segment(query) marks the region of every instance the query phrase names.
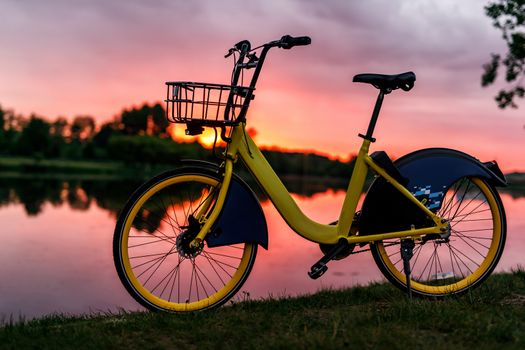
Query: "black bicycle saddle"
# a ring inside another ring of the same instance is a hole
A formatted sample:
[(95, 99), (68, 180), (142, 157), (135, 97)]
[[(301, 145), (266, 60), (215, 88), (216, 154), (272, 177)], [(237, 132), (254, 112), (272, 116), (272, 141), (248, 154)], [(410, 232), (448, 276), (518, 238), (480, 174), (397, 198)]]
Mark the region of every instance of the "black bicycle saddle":
[(369, 73), (360, 74), (353, 76), (353, 82), (356, 82), (372, 84), (375, 87), (385, 92), (389, 92), (396, 89), (400, 88), (405, 91), (409, 91), (414, 85), (416, 78), (415, 73), (411, 72), (400, 73), (402, 74), (393, 75), (389, 75)]

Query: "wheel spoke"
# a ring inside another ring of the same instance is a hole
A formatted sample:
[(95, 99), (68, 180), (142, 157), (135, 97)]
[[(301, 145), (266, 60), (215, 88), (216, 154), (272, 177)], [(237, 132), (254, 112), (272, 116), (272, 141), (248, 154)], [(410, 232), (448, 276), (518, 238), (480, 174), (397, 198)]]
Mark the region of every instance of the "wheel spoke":
[[(443, 214), (440, 216), (445, 216), (446, 213), (450, 213), (449, 212), (450, 207), (453, 202), (455, 197), (461, 186), (466, 179), (462, 179), (460, 183), (455, 187), (454, 191), (450, 197), (448, 203), (439, 211)], [(446, 195), (445, 196), (446, 198)]]
[(473, 250), (484, 259), (485, 257), (486, 256), (477, 249), (470, 244), (465, 238), (460, 235), (456, 235), (456, 237), (460, 238), (461, 240)]
[(221, 276), (212, 263), (212, 260), (209, 258), (204, 254), (200, 255), (204, 257), (205, 257), (210, 265), (211, 267), (214, 271), (218, 277), (222, 284), (226, 284), (225, 283)]
[(458, 206), (457, 206), (455, 211), (453, 215), (450, 216), (451, 219), (454, 219), (456, 215), (458, 215), (459, 208), (460, 208), (467, 193), (468, 193), (468, 189), (470, 188), (470, 180), (467, 184), (466, 188), (462, 194), (460, 199), (458, 201)]
[(421, 244), (415, 248), (413, 254), (414, 252), (415, 257), (413, 262), (411, 266), (412, 266), (412, 270), (414, 270), (417, 264), (418, 259), (421, 253), (423, 245)]
[[(149, 202), (147, 203), (151, 202), (158, 210), (164, 214), (163, 216), (159, 215), (155, 212), (152, 213), (154, 214), (171, 227), (173, 227), (172, 223), (171, 222), (171, 217), (168, 212), (167, 208), (162, 204), (162, 207), (155, 201), (150, 198)], [(178, 227), (177, 227), (179, 231), (182, 230), (181, 226), (177, 224)], [(162, 197), (158, 199), (162, 201)], [(165, 217), (168, 217), (168, 220), (165, 219)]]
[[(173, 221), (169, 213), (169, 210), (168, 210), (170, 207), (165, 205), (164, 200), (163, 202), (162, 196), (159, 196), (159, 200), (161, 201), (163, 207), (164, 207), (166, 218), (167, 216), (169, 225), (171, 228), (175, 237), (179, 236), (178, 235), (175, 229), (175, 227), (173, 223), (171, 222)], [(179, 223), (175, 221), (175, 223), (180, 232), (181, 228), (180, 225), (177, 224)], [(175, 212), (175, 207), (172, 207), (170, 208), (173, 208), (173, 212)]]
[[(152, 224), (148, 221), (142, 218), (143, 217), (139, 217), (137, 218), (148, 225), (152, 225), (150, 226), (154, 228), (155, 226), (154, 232), (158, 232), (169, 241), (171, 241), (172, 243), (176, 243), (173, 240), (174, 237), (171, 237), (166, 234), (163, 232), (157, 227), (155, 227), (156, 225)], [(147, 235), (159, 237), (160, 238), (159, 236), (153, 235), (153, 233), (146, 232), (142, 230), (138, 230), (138, 231), (143, 232)]]
[[(478, 197), (481, 193), (481, 191), (477, 191), (479, 192), (472, 198), (471, 198), (467, 204), (463, 206), (463, 208), (455, 215), (459, 215), (462, 214), (463, 211), (466, 210), (473, 201), (478, 198)], [(483, 204), (487, 202), (485, 201), (480, 202), (476, 208), (477, 208)]]
[(218, 253), (210, 251), (207, 251), (208, 254), (219, 256), (226, 257), (234, 259), (241, 260), (242, 258), (229, 255), (225, 254)]
[[(134, 248), (142, 246), (154, 244), (159, 243), (167, 242), (174, 243), (170, 240), (165, 238), (159, 238), (159, 239), (149, 242), (138, 244), (128, 246), (128, 248)], [(146, 238), (148, 237), (134, 236), (137, 238)], [(130, 238), (134, 238), (132, 237), (130, 236)]]
[[(146, 265), (151, 262), (157, 261), (171, 254), (173, 254), (176, 252), (171, 250), (167, 253), (161, 253), (156, 255), (161, 255), (157, 258), (154, 258), (138, 265), (134, 265), (133, 268), (135, 269), (142, 266)], [(134, 257), (130, 257), (129, 260), (134, 259)], [(137, 277), (139, 277), (138, 275)]]
[(458, 232), (456, 232), (456, 236), (464, 238), (469, 240), (488, 250), (490, 249), (490, 246), (488, 246), (478, 241), (478, 239), (484, 239), (492, 241), (492, 238), (478, 238), (470, 236), (463, 235), (462, 233)]
[[(475, 211), (470, 213), (460, 215), (455, 217), (454, 219), (456, 219), (460, 217), (463, 217), (468, 216), (473, 214), (477, 214), (487, 212), (492, 210), (489, 207), (488, 209), (484, 209), (479, 211)], [(449, 220), (452, 222), (455, 220)]]
[(215, 287), (213, 283), (210, 281), (206, 275), (206, 273), (202, 272), (202, 271), (198, 266), (197, 264), (196, 266), (197, 270), (201, 273), (204, 278), (216, 293), (218, 291)]
[(453, 192), (450, 197), (449, 204), (445, 210), (443, 210), (443, 212), (442, 216), (445, 217), (449, 217), (449, 219), (452, 215), (451, 216), (452, 211), (461, 203), (457, 199), (458, 194), (463, 185), (466, 181), (465, 177), (464, 179), (460, 180), (461, 181), (454, 190), (454, 194)]
[(227, 274), (230, 278), (233, 277), (224, 267), (225, 266), (229, 267), (233, 269), (236, 269), (236, 267), (230, 265), (223, 262), (217, 260), (210, 256), (205, 252), (203, 252), (204, 255), (212, 261), (216, 263), (217, 266)]
[(180, 263), (177, 265), (166, 274), (151, 290), (151, 292), (155, 292), (155, 291), (168, 277), (168, 281), (167, 281), (165, 286), (161, 292), (160, 295), (162, 296), (164, 292), (164, 291), (167, 287), (168, 286), (171, 279), (178, 269), (180, 265)]
[[(465, 214), (464, 215), (462, 220), (456, 221), (452, 219), (452, 221), (455, 221), (455, 224), (453, 225), (456, 225), (462, 222), (464, 218), (468, 217), (469, 216), (474, 212), (481, 206), (487, 202), (481, 202), (472, 210), (469, 213)], [(463, 211), (464, 210), (460, 211), (463, 212)]]
[(463, 264), (462, 265), (470, 272), (468, 273), (472, 274), (472, 270), (470, 268), (461, 257), (460, 254), (464, 256), (461, 252), (450, 245), (449, 246), (456, 259)]

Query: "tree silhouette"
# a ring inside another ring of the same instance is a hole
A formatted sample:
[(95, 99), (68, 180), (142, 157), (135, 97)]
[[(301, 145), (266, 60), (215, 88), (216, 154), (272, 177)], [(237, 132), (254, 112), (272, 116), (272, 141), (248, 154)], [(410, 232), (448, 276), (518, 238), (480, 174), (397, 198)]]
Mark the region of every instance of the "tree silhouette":
[(153, 123), (153, 134), (161, 136), (167, 136), (167, 132), (166, 130), (169, 124), (169, 123), (166, 117), (166, 113), (164, 107), (158, 103), (150, 107), (150, 113)]
[(50, 128), (50, 134), (54, 136), (62, 137), (66, 136), (66, 135), (68, 128), (68, 123), (65, 117), (58, 117), (55, 121), (51, 123)]
[(139, 108), (132, 108), (128, 110), (127, 109), (122, 112), (121, 120), (125, 134), (136, 135), (147, 135), (166, 136), (166, 129), (168, 125), (168, 122), (165, 115), (165, 111), (162, 105), (157, 103), (151, 106), (145, 104)]
[(95, 121), (93, 117), (89, 116), (78, 116), (73, 119), (71, 126), (71, 139), (78, 141), (84, 141), (89, 139), (93, 136), (95, 128)]
[(5, 113), (0, 104), (0, 154), (4, 151), (5, 143), (4, 127), (5, 119)]
[(25, 124), (21, 117), (14, 114), (13, 110), (7, 109), (9, 110), (3, 109), (0, 105), (0, 154), (9, 154), (15, 146), (15, 143), (18, 137), (20, 126), (21, 125)]
[(48, 149), (50, 141), (50, 124), (41, 118), (34, 115), (32, 115), (29, 121), (21, 133), (17, 143), (17, 148), (18, 154), (32, 156), (42, 156)]
[(503, 59), (499, 54), (491, 53), (491, 61), (483, 66), (484, 70), (481, 81), (481, 85), (485, 87), (494, 83), (501, 65), (504, 65), (505, 75), (505, 81), (508, 83), (515, 83), (506, 89), (501, 89), (495, 98), (499, 107), (503, 109), (508, 107), (517, 108), (515, 98), (523, 98), (525, 94), (525, 89), (523, 85), (523, 80), (525, 73), (525, 0), (501, 0), (489, 3), (485, 8), (486, 15), (492, 19), (494, 27), (502, 31), (502, 36), (506, 43), (508, 51)]
[(4, 110), (2, 108), (0, 104), (0, 133), (1, 135), (4, 131), (5, 115), (6, 114)]

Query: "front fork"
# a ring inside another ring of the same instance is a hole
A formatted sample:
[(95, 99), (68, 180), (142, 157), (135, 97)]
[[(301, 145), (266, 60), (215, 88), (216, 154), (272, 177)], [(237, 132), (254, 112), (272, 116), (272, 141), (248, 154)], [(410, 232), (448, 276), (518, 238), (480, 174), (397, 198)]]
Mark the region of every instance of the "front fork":
[(219, 192), (217, 196), (211, 212), (207, 217), (206, 215), (210, 205), (212, 205), (215, 196), (210, 196), (199, 211), (196, 217), (200, 224), (203, 224), (198, 234), (190, 243), (190, 248), (196, 248), (200, 246), (221, 212), (224, 205), (228, 190), (231, 182), (233, 170), (233, 160), (227, 158), (224, 164), (220, 168), (220, 176), (222, 176), (222, 180), (220, 184)]

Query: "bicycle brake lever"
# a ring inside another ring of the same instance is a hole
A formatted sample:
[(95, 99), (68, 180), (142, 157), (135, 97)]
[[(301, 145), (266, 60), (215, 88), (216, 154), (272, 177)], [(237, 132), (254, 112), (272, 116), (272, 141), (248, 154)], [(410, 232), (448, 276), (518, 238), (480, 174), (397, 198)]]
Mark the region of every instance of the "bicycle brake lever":
[(247, 40), (243, 40), (234, 45), (234, 48), (240, 52), (241, 54), (245, 54), (249, 52), (251, 49), (251, 43)]
[(226, 58), (227, 58), (233, 54), (236, 50), (235, 48), (231, 48), (227, 51), (229, 52), (223, 57)]

